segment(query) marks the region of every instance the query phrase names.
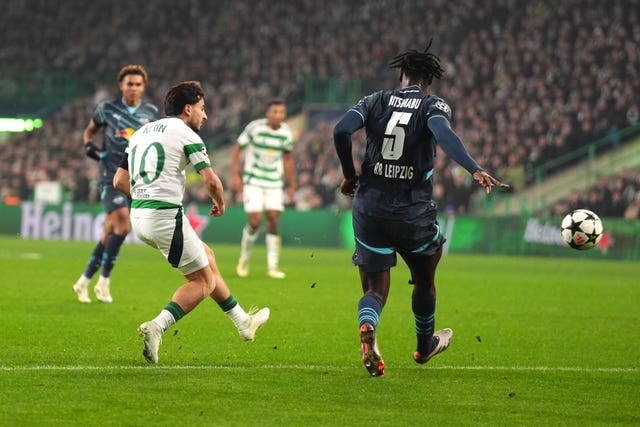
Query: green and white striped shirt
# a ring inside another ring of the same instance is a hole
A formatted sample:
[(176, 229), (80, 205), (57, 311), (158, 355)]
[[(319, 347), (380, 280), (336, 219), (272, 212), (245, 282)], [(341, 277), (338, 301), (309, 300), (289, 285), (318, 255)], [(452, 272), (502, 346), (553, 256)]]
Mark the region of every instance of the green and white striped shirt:
[(131, 136), (127, 149), (128, 157), (128, 166), (131, 179), (132, 214), (143, 217), (143, 210), (163, 210), (181, 207), (185, 187), (185, 169), (188, 163), (193, 164), (196, 171), (211, 166), (205, 145), (200, 137), (180, 119), (175, 117), (170, 117), (144, 125)]
[(268, 125), (267, 118), (251, 121), (237, 139), (239, 146), (246, 149), (244, 161), (243, 181), (244, 185), (253, 185), (265, 188), (284, 188), (284, 179), (283, 153), (292, 150), (294, 144), (292, 132), (287, 124), (283, 122), (278, 129), (274, 130)]

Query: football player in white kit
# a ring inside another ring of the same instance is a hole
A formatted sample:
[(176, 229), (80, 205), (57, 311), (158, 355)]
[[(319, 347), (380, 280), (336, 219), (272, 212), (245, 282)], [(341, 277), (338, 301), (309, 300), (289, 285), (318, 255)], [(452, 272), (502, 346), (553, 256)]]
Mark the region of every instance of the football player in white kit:
[(159, 346), (164, 332), (210, 295), (234, 323), (243, 339), (253, 340), (257, 329), (266, 322), (269, 316), (269, 308), (264, 308), (254, 313), (245, 312), (231, 293), (217, 266), (213, 251), (198, 236), (183, 213), (182, 201), (185, 185), (185, 168), (190, 162), (203, 179), (204, 187), (212, 200), (211, 216), (218, 217), (225, 213), (225, 205), (222, 183), (212, 169), (205, 145), (197, 133), (206, 119), (204, 92), (199, 82), (191, 81), (176, 84), (168, 90), (165, 100), (165, 112), (168, 117), (143, 126), (131, 136), (128, 147), (114, 178), (114, 186), (132, 198), (131, 215), (133, 229), (141, 240), (160, 251), (173, 267), (177, 268), (188, 281), (176, 290), (167, 306), (152, 320), (141, 324), (138, 331), (144, 342), (143, 355), (148, 362), (157, 363)]
[[(291, 152), (294, 144), (292, 133), (289, 127), (284, 121), (286, 117), (286, 105), (282, 98), (273, 98), (268, 104), (265, 118), (254, 120), (248, 124), (238, 138), (232, 160), (232, 173), (230, 187), (234, 192), (242, 192), (244, 209), (248, 217), (248, 222), (242, 230), (241, 251), (236, 271), (241, 278), (249, 275), (249, 261), (252, 247), (259, 235), (263, 211), (266, 215), (267, 228), (265, 238), (267, 253), (267, 273), (269, 277), (280, 279), (285, 278), (285, 273), (278, 268), (281, 243), (279, 231), (279, 217), (284, 208), (284, 180), (286, 176), (288, 197), (292, 201), (296, 190), (295, 167)], [(244, 165), (241, 178), (240, 163), (241, 151), (245, 150)]]

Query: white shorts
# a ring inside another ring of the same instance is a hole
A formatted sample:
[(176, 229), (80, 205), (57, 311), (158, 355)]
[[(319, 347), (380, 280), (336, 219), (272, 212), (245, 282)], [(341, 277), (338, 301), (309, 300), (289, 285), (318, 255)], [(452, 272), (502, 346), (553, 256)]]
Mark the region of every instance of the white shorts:
[[(202, 242), (181, 210), (181, 217), (177, 218), (169, 216), (161, 218), (131, 217), (132, 227), (138, 237), (144, 242), (152, 247), (159, 249), (172, 266), (176, 268), (184, 275), (200, 270), (209, 265), (208, 257)], [(174, 216), (177, 211), (172, 209)], [(177, 227), (181, 221), (181, 226)]]
[(280, 188), (266, 188), (250, 185), (245, 185), (243, 188), (243, 199), (244, 209), (246, 213), (251, 213), (260, 212), (268, 210), (280, 211), (284, 211), (284, 191)]

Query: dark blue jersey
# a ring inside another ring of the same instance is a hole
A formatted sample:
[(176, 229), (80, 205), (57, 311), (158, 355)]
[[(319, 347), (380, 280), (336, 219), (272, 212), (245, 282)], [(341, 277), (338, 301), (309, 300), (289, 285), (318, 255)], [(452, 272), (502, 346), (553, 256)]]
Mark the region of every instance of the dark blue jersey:
[(358, 187), (354, 200), (354, 208), (374, 215), (395, 218), (410, 217), (426, 210), (434, 210), (436, 205), (432, 202), (433, 172), (436, 149), (436, 141), (426, 122), (432, 117), (443, 116), (449, 121), (451, 117), (451, 109), (447, 103), (440, 98), (423, 93), (416, 84), (398, 90), (377, 92), (365, 97), (350, 110), (361, 116), (367, 135), (365, 156), (361, 168)]
[(122, 102), (122, 98), (114, 101), (107, 101), (100, 103), (96, 109), (92, 120), (96, 126), (104, 128), (104, 144), (102, 150), (107, 154), (100, 160), (100, 167), (99, 171), (100, 183), (112, 185), (113, 177), (119, 165), (128, 143), (129, 138), (133, 132), (146, 123), (157, 120), (159, 116), (157, 107), (149, 103), (141, 102), (135, 110), (131, 113), (128, 106)]

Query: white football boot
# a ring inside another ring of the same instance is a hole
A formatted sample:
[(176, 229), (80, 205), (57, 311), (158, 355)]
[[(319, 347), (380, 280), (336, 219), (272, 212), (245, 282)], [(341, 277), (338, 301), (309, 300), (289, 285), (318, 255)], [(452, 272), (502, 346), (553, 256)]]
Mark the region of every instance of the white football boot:
[(162, 330), (159, 325), (152, 321), (148, 321), (140, 325), (138, 329), (139, 336), (143, 339), (144, 344), (143, 355), (147, 362), (156, 364), (158, 361), (158, 352), (162, 336)]
[(453, 332), (451, 328), (446, 328), (435, 332), (433, 336), (435, 342), (435, 346), (431, 352), (427, 355), (423, 355), (416, 351), (414, 354), (414, 359), (417, 363), (422, 364), (426, 363), (432, 358), (436, 355), (446, 350), (449, 346), (452, 340), (453, 336)]
[(239, 335), (246, 341), (254, 341), (256, 330), (261, 327), (268, 320), (270, 313), (270, 309), (266, 307), (261, 309), (256, 312), (254, 310), (250, 310), (248, 318), (246, 324), (241, 327), (238, 327)]
[(236, 272), (239, 277), (244, 278), (248, 276), (249, 274), (249, 260), (246, 258), (240, 258), (237, 265)]
[(78, 300), (83, 303), (91, 303), (91, 299), (89, 298), (88, 287), (88, 280), (83, 275), (73, 286), (73, 290), (77, 296)]
[(98, 282), (94, 288), (94, 292), (98, 300), (103, 303), (112, 303), (112, 298), (110, 294), (110, 279), (100, 276)]
[(279, 268), (269, 268), (267, 274), (270, 278), (279, 279), (284, 279), (286, 276), (286, 274), (278, 269)]

